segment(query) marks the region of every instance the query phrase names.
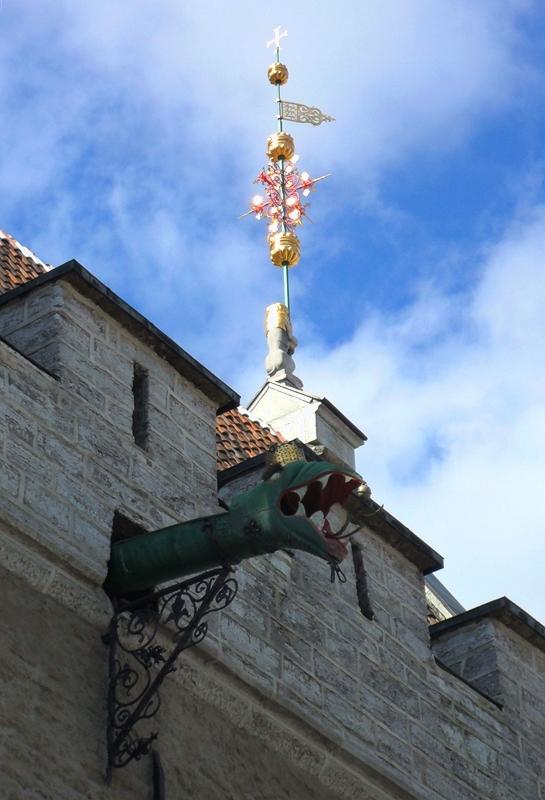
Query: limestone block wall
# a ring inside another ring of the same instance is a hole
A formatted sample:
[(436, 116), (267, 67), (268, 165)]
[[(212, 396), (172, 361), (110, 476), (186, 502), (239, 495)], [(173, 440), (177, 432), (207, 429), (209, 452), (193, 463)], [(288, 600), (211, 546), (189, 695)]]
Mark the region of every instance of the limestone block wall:
[[(503, 707), (502, 717), (513, 732), (512, 746), (496, 766), (511, 792), (518, 792), (524, 797), (537, 799), (543, 796), (545, 784), (545, 652), (495, 618), (484, 618), (443, 633), (434, 640), (434, 652), (452, 669), (493, 696)], [(542, 793), (537, 791), (536, 778)]]
[[(98, 585), (105, 579), (114, 511), (118, 511), (150, 530), (217, 510), (215, 467), (215, 404), (100, 309), (93, 307), (70, 286), (57, 283), (38, 288), (38, 298), (30, 294), (0, 309), (0, 328), (4, 337), (60, 378), (41, 371), (1, 342), (2, 482), (5, 491), (0, 498), (0, 510), (5, 520)], [(132, 387), (135, 361), (149, 371), (149, 433), (146, 448), (136, 446), (132, 430), (133, 396)]]
[[(233, 605), (218, 618), (207, 641), (183, 657), (179, 671), (164, 682), (160, 748), (172, 797), (219, 798), (320, 798), (451, 800), (545, 800), (545, 782), (542, 771), (545, 711), (542, 705), (544, 661), (537, 649), (497, 621), (483, 633), (482, 646), (494, 652), (495, 673), (505, 699), (503, 709), (435, 662), (429, 643), (423, 578), (413, 563), (368, 528), (359, 537), (373, 619), (360, 613), (353, 562), (346, 562), (346, 583), (330, 583), (327, 565), (301, 554), (252, 559), (236, 570), (241, 590)], [(134, 765), (117, 774), (111, 791), (101, 784), (105, 759), (106, 653), (100, 638), (108, 623), (110, 603), (100, 588), (107, 568), (113, 512), (120, 511), (149, 529), (217, 510), (213, 460), (213, 403), (170, 366), (70, 286), (57, 281), (0, 309), (1, 334), (58, 375), (58, 380), (0, 342), (0, 539), (3, 642), (0, 671), (9, 691), (0, 693), (0, 759), (8, 764), (2, 796), (27, 800), (102, 798), (150, 799), (149, 764)], [(133, 362), (149, 370), (149, 432), (146, 449), (135, 443), (132, 430)], [(225, 488), (225, 497), (260, 478), (255, 474)]]
[(462, 628), (447, 632), (434, 639), (433, 650), (438, 659), (468, 682), (499, 702), (503, 703), (503, 693), (498, 662), (497, 634), (495, 622), (491, 619), (481, 619)]
[[(111, 788), (105, 784), (106, 746), (106, 716), (105, 693), (107, 674), (106, 651), (88, 606), (75, 612), (0, 567), (0, 634), (3, 645), (0, 657), (0, 763), (0, 795), (3, 800), (153, 800), (151, 759), (146, 758), (114, 773)], [(152, 725), (160, 728), (160, 737), (156, 744), (165, 774), (167, 800), (319, 800), (391, 800), (391, 786), (377, 775), (364, 772), (358, 765), (327, 749), (312, 730), (266, 706), (256, 694), (249, 693), (243, 683), (198, 652), (190, 651), (162, 689), (162, 708)]]
[[(335, 745), (388, 776), (416, 797), (459, 800), (539, 800), (545, 792), (538, 741), (545, 741), (545, 709), (539, 698), (545, 678), (543, 654), (497, 621), (484, 621), (478, 631), (469, 625), (463, 653), (452, 644), (450, 658), (445, 647), (430, 650), (423, 579), (414, 565), (368, 528), (357, 536), (363, 556), (373, 620), (364, 617), (358, 607), (355, 572), (350, 559), (342, 565), (348, 580), (343, 584), (329, 585), (326, 566), (304, 554), (247, 561), (240, 596), (233, 612), (239, 615), (237, 622), (224, 619), (218, 641), (218, 657), (323, 734)], [(224, 500), (252, 483), (248, 473), (222, 489)], [(504, 639), (536, 652), (517, 655), (518, 661), (506, 659)], [(525, 715), (529, 703), (534, 702), (532, 744), (524, 756), (528, 725)], [(518, 706), (500, 708), (493, 700), (504, 700), (507, 685), (517, 695)], [(435, 653), (448, 667), (459, 669), (460, 678), (441, 668), (435, 659)], [(523, 659), (530, 665), (530, 672), (519, 669)], [(524, 689), (519, 675), (534, 689)], [(501, 698), (494, 689), (503, 685)], [(235, 636), (237, 654), (232, 653)], [(478, 689), (492, 697), (488, 700)]]
[[(521, 787), (530, 798), (538, 797), (542, 800), (545, 794), (545, 653), (513, 631), (496, 621), (498, 666), (504, 707), (514, 729), (520, 731), (520, 749), (515, 751), (502, 766), (506, 782), (511, 787)], [(536, 795), (535, 791), (534, 776), (538, 776), (541, 793)]]
[[(114, 465), (102, 465), (103, 472), (118, 482), (107, 490), (91, 477), (104, 455), (98, 444), (117, 434), (126, 446), (130, 463), (141, 463), (137, 446), (111, 426), (89, 446), (80, 447), (80, 427), (92, 418), (99, 431), (106, 422), (87, 402), (5, 344), (0, 344), (1, 452), (0, 532), (2, 627), (0, 729), (0, 761), (7, 766), (0, 779), (0, 794), (8, 800), (108, 798), (150, 798), (150, 763), (136, 764), (116, 775), (111, 790), (104, 785), (107, 678), (107, 651), (100, 638), (109, 623), (110, 604), (101, 587), (108, 551), (112, 511), (120, 507), (133, 515), (137, 502), (141, 520), (152, 522), (150, 507), (156, 505), (166, 517), (176, 511), (169, 504), (159, 505), (156, 483), (144, 487), (115, 470)], [(256, 638), (253, 652), (254, 675), (247, 675), (246, 665), (252, 663), (246, 644), (239, 641), (244, 608), (236, 605), (230, 618), (219, 620), (219, 630), (199, 652), (188, 654), (177, 675), (164, 685), (160, 748), (171, 792), (188, 791), (193, 798), (288, 798), (369, 797), (386, 800), (392, 796), (388, 780), (333, 752), (311, 728), (276, 704), (266, 705), (265, 669), (274, 674), (272, 646), (267, 649)], [(252, 581), (267, 566), (257, 564), (257, 571), (241, 572), (241, 596), (250, 592), (258, 606), (259, 579)], [(59, 489), (78, 463), (81, 489), (65, 496)], [(106, 509), (99, 523), (86, 520), (103, 497)], [(286, 569), (280, 556), (275, 570), (284, 581)], [(172, 494), (173, 474), (164, 479)], [(88, 522), (79, 539), (81, 520)], [(250, 691), (252, 681), (259, 692)]]

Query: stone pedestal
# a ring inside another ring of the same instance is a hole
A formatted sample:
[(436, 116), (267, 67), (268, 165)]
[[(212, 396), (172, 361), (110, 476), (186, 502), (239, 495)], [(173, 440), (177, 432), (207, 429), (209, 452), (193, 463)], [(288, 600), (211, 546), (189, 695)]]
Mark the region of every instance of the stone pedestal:
[(268, 381), (251, 401), (248, 407), (250, 411), (285, 436), (288, 441), (297, 438), (314, 449), (327, 460), (354, 468), (355, 462), (354, 450), (364, 443), (367, 437), (354, 425), (325, 397), (318, 397), (307, 392), (286, 385)]

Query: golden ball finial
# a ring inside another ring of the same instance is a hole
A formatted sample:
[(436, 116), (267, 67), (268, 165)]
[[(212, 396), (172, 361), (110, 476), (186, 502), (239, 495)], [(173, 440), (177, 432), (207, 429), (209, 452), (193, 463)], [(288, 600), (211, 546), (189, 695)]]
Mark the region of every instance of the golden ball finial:
[(268, 77), (270, 83), (274, 85), (283, 85), (287, 82), (288, 78), (288, 71), (287, 66), (279, 62), (275, 62), (269, 66), (267, 73)]
[(300, 243), (298, 238), (294, 233), (287, 231), (287, 232), (274, 234), (269, 238), (270, 256), (272, 263), (279, 267), (286, 266), (293, 267), (300, 261)]
[(292, 158), (295, 152), (295, 144), (293, 138), (290, 134), (283, 132), (270, 135), (267, 141), (267, 155), (270, 160), (277, 161), (282, 158), (288, 160)]

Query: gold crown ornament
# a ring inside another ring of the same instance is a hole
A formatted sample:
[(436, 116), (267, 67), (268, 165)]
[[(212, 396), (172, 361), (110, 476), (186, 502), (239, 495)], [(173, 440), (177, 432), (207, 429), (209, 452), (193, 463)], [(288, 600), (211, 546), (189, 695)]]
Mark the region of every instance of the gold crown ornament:
[(293, 233), (289, 231), (278, 233), (271, 235), (269, 239), (270, 257), (272, 263), (279, 267), (285, 266), (292, 267), (296, 265), (300, 259), (300, 243), (298, 237)]
[(278, 465), (282, 466), (295, 461), (306, 461), (307, 459), (303, 445), (297, 440), (271, 445), (266, 456), (266, 462), (267, 466)]
[(295, 155), (295, 145), (293, 137), (289, 134), (285, 132), (278, 132), (268, 137), (267, 144), (267, 155), (270, 160), (275, 162), (281, 159), (289, 160)]
[(273, 85), (284, 85), (288, 80), (288, 69), (286, 65), (279, 62), (275, 62), (269, 66), (267, 73), (269, 81)]

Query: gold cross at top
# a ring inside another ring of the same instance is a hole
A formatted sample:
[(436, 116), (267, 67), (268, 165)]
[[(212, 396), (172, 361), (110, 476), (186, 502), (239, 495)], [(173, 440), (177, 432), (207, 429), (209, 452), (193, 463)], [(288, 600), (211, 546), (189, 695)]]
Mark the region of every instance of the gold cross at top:
[(266, 43), (267, 48), (273, 45), (278, 51), (280, 48), (280, 40), (288, 35), (287, 30), (281, 33), (280, 34), (281, 26), (277, 26), (273, 31), (274, 35), (273, 39)]

